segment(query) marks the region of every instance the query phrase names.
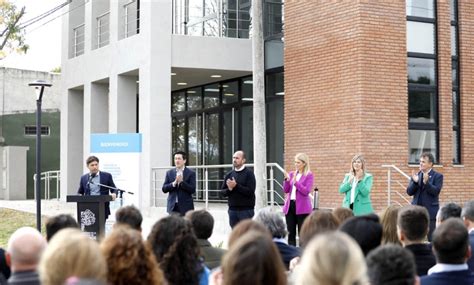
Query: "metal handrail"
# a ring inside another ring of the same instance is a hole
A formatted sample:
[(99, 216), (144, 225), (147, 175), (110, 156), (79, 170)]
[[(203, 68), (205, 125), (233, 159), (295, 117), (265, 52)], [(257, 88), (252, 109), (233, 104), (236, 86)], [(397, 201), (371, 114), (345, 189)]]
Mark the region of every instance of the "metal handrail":
[[(53, 171), (42, 172), (40, 176), (41, 176), (41, 181), (44, 181), (44, 199), (49, 200), (51, 196), (51, 180), (55, 180), (56, 184), (56, 199), (59, 200), (60, 198), (60, 170), (51, 170)], [(36, 198), (36, 183), (34, 183), (34, 198)], [(36, 174), (34, 174), (33, 177), (34, 182), (36, 182)]]
[[(73, 46), (74, 52), (74, 57), (81, 55), (84, 53), (84, 47), (85, 41), (84, 37), (85, 33), (84, 28), (85, 28), (85, 24), (83, 23), (73, 28), (73, 33), (74, 39), (73, 37), (74, 42)], [(81, 38), (82, 36), (82, 40)]]
[(109, 32), (110, 12), (106, 12), (95, 18), (97, 22), (97, 48), (99, 48), (105, 46), (109, 44), (110, 30)]
[[(221, 170), (232, 169), (233, 165), (231, 164), (223, 164), (219, 165), (205, 165), (187, 166), (188, 168), (196, 170), (197, 179), (196, 199), (194, 200), (200, 201), (200, 196), (204, 196), (205, 207), (207, 210), (209, 206), (209, 202), (221, 202), (222, 200), (209, 199), (209, 193), (220, 192), (220, 187), (217, 189), (213, 189), (209, 188), (209, 182), (222, 182), (218, 184), (220, 185), (223, 183), (223, 179), (209, 178), (209, 170), (216, 170), (223, 169)], [(269, 193), (270, 197), (269, 205), (274, 206), (281, 207), (277, 200), (284, 201), (284, 197), (276, 190), (282, 190), (283, 187), (275, 177), (275, 170), (284, 175), (285, 171), (278, 163), (267, 163), (266, 165), (269, 172), (269, 176), (267, 179), (267, 183), (269, 183), (269, 189), (266, 191)], [(165, 198), (159, 198), (159, 194), (161, 191), (161, 187), (164, 181), (165, 174), (164, 171), (166, 171), (173, 168), (173, 166), (166, 166), (164, 167), (152, 167), (152, 206), (158, 206), (158, 200), (164, 200)], [(247, 167), (253, 167), (253, 164), (246, 164)], [(203, 185), (200, 189), (199, 185)], [(157, 173), (160, 171), (164, 173)], [(200, 170), (203, 172), (201, 175)]]
[[(391, 188), (392, 181), (392, 170), (394, 170), (398, 173), (405, 177), (408, 181), (412, 178), (397, 167), (398, 166), (392, 165), (382, 165), (383, 168), (387, 168), (387, 192), (388, 206), (390, 206), (392, 202), (391, 199), (392, 186)], [(395, 190), (393, 190), (394, 192), (408, 204), (410, 204), (410, 202), (404, 195), (399, 192)], [(397, 180), (393, 180), (393, 182), (397, 183), (402, 189), (406, 189), (406, 186), (401, 183), (401, 182)], [(397, 202), (400, 206), (402, 204), (398, 202)]]

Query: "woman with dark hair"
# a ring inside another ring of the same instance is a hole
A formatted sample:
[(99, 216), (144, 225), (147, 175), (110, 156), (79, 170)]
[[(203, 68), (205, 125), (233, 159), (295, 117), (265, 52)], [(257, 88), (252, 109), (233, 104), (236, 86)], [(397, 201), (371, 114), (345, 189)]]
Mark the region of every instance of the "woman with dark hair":
[(106, 260), (108, 268), (107, 280), (109, 284), (120, 285), (124, 284), (131, 285), (137, 284), (158, 285), (164, 283), (163, 273), (160, 270), (151, 250), (143, 240), (140, 232), (127, 226), (119, 226), (114, 228), (112, 232), (101, 242), (101, 250)]
[(198, 245), (197, 239), (193, 231), (190, 222), (176, 215), (172, 215), (162, 219), (155, 223), (147, 239), (148, 244), (150, 245), (158, 263), (169, 285), (179, 285), (208, 284), (209, 269), (205, 266), (200, 258), (200, 249)]
[(261, 285), (271, 284), (274, 285), (287, 285), (286, 270), (277, 248), (268, 234), (257, 231), (251, 230), (238, 239), (230, 248), (222, 260), (222, 264), (221, 271), (215, 271), (211, 277), (211, 284), (218, 285), (240, 285), (244, 284)]

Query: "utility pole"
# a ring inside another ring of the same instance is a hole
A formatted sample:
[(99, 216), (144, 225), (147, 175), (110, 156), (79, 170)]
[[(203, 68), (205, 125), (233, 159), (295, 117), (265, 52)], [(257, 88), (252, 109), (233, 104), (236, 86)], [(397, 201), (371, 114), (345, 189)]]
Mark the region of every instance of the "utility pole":
[(266, 135), (265, 100), (265, 95), (264, 80), (265, 76), (264, 59), (263, 21), (263, 0), (252, 0), (252, 41), (253, 73), (253, 110), (254, 164), (254, 169), (256, 180), (256, 210), (267, 207), (267, 185), (266, 154)]

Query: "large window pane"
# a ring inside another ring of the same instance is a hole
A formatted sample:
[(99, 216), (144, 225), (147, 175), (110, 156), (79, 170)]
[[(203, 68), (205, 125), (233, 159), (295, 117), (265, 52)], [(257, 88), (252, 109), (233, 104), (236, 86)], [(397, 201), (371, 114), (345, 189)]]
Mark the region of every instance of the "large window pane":
[(241, 140), (242, 144), (241, 145), (241, 149), (245, 151), (247, 160), (247, 162), (252, 163), (254, 158), (253, 151), (253, 128), (252, 130), (253, 122), (253, 115), (252, 106), (246, 106), (241, 108), (242, 115), (241, 120), (241, 132), (242, 136)]
[(434, 16), (434, 0), (407, 0), (406, 3), (406, 12), (407, 16), (415, 16), (420, 17), (433, 18)]
[(213, 84), (209, 85), (204, 86), (204, 108), (216, 107), (219, 106), (219, 96), (220, 92), (219, 85), (217, 84)]
[(452, 0), (448, 1), (450, 2), (450, 17), (451, 21), (457, 21), (457, 0)]
[(173, 153), (177, 151), (185, 151), (185, 142), (186, 138), (185, 125), (185, 119), (183, 118), (173, 118), (172, 121), (172, 147)]
[(452, 94), (452, 111), (453, 109), (452, 116), (453, 126), (458, 126), (459, 122), (458, 111), (459, 108), (458, 103), (458, 96), (456, 91), (453, 91)]
[(459, 152), (460, 143), (459, 140), (459, 135), (458, 131), (453, 131), (453, 163), (456, 164), (460, 164), (461, 162)]
[(425, 84), (434, 86), (436, 84), (435, 79), (435, 60), (431, 59), (413, 58), (408, 58), (408, 83)]
[(241, 94), (242, 92), (242, 100), (245, 101), (253, 98), (253, 85), (252, 76), (250, 76), (242, 79)]
[(238, 113), (234, 108), (223, 112), (223, 155), (222, 162), (225, 164), (232, 164), (232, 157), (233, 153), (237, 150), (238, 126), (236, 122), (239, 122)]
[(437, 147), (436, 138), (436, 131), (426, 130), (409, 130), (409, 163), (418, 163), (420, 155), (424, 152), (429, 152), (433, 154), (435, 158), (435, 161), (438, 161), (437, 156), (436, 157), (437, 152), (436, 145)]
[(195, 88), (187, 90), (187, 110), (197, 110), (202, 109), (202, 96), (201, 92), (202, 92), (200, 87), (196, 88)]
[(274, 73), (267, 76), (266, 85), (266, 94), (267, 98), (269, 98), (277, 96), (283, 96), (284, 94), (284, 84), (283, 73)]
[(201, 145), (202, 139), (202, 116), (197, 114), (192, 116), (188, 118), (188, 158), (187, 165), (198, 165), (203, 163), (200, 160), (202, 156), (202, 143)]
[(457, 74), (458, 70), (458, 62), (454, 60), (452, 62), (452, 84), (453, 88), (458, 86), (458, 78)]
[(238, 102), (238, 81), (232, 81), (234, 82), (229, 82), (225, 83), (222, 85), (223, 91), (223, 103), (226, 104), (237, 102)]
[(177, 112), (186, 110), (185, 109), (185, 93), (183, 92), (176, 92), (172, 94), (172, 112)]
[(410, 52), (433, 54), (435, 53), (434, 46), (434, 24), (428, 23), (419, 22), (407, 21), (407, 51)]
[(409, 90), (409, 123), (435, 123), (435, 92), (417, 91)]
[(451, 26), (451, 54), (452, 56), (456, 56), (457, 54), (457, 27), (455, 26)]

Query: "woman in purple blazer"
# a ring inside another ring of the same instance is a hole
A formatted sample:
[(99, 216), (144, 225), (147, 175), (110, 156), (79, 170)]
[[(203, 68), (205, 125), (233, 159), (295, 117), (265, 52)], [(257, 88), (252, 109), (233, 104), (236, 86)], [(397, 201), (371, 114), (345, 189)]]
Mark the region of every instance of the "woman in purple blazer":
[(295, 156), (295, 166), (296, 170), (289, 173), (285, 172), (285, 177), (283, 186), (285, 194), (285, 203), (282, 211), (285, 213), (288, 232), (288, 243), (291, 245), (296, 245), (296, 227), (298, 227), (298, 231), (299, 233), (305, 218), (312, 212), (312, 205), (310, 195), (312, 189), (314, 178), (309, 165), (309, 158), (305, 153), (300, 153)]

